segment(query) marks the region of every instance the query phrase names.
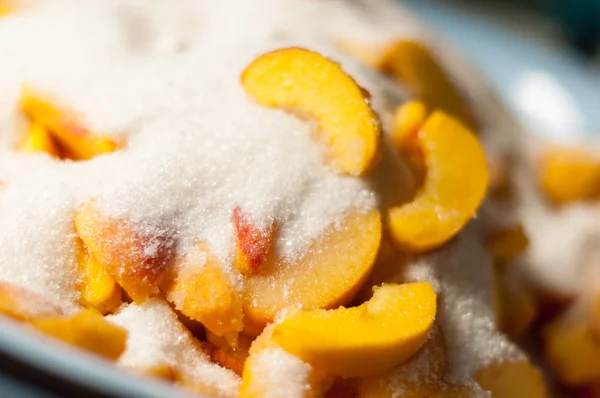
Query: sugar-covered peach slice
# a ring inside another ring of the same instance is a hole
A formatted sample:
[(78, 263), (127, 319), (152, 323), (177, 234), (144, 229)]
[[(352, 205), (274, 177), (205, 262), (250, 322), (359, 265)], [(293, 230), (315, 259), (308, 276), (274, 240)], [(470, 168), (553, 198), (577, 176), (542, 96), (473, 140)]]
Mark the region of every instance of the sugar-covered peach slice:
[(38, 123), (31, 123), (25, 137), (19, 144), (16, 149), (21, 152), (26, 153), (31, 153), (44, 152), (53, 157), (60, 157), (59, 149), (46, 128), (42, 125)]
[(115, 280), (91, 254), (84, 246), (82, 242), (78, 242), (76, 257), (80, 273), (80, 279), (79, 288), (81, 296), (80, 299), (80, 304), (89, 308), (94, 308), (104, 314), (110, 313), (116, 310), (122, 304), (121, 295), (121, 287), (117, 284)]
[(46, 317), (59, 316), (63, 315), (63, 310), (42, 296), (19, 286), (6, 282), (0, 281), (0, 314), (22, 321), (30, 321), (34, 319)]
[(454, 236), (475, 214), (486, 193), (488, 181), (488, 169), (483, 149), (473, 134), (468, 129), (451, 117), (441, 112), (435, 112), (427, 121), (418, 132), (417, 137), (423, 151), (427, 172), (423, 186), (412, 201), (389, 210), (390, 231), (394, 239), (400, 246), (416, 251), (432, 249), (442, 244)]
[(334, 227), (322, 236), (316, 239), (300, 260), (277, 259), (264, 265), (262, 272), (246, 280), (244, 312), (249, 323), (257, 325), (259, 329), (271, 322), (279, 311), (290, 306), (308, 309), (325, 308), (333, 308), (350, 300), (368, 277), (378, 250), (381, 237), (381, 222), (379, 212), (375, 210), (367, 213), (352, 211), (345, 216), (338, 227)]
[(127, 338), (127, 332), (121, 328), (105, 320), (103, 316), (97, 311), (92, 309), (88, 309), (70, 317), (55, 317), (38, 319), (32, 321), (32, 325), (45, 334), (59, 339), (74, 346), (78, 347), (112, 360), (116, 360), (124, 352)]
[(474, 377), (477, 382), (483, 389), (491, 392), (493, 398), (547, 398), (548, 392), (542, 374), (535, 366), (528, 362), (522, 361), (518, 362), (507, 362), (489, 365), (476, 373)]
[(369, 104), (369, 96), (338, 64), (313, 51), (300, 48), (285, 48), (264, 54), (252, 62), (244, 72), (241, 79), (246, 92), (259, 103), (265, 106), (291, 109), (302, 114), (307, 114), (317, 121), (320, 138), (328, 150), (333, 166), (340, 171), (352, 175), (361, 175), (372, 166), (377, 158), (380, 132), (380, 126), (378, 117)]
[(581, 386), (600, 380), (600, 343), (597, 339), (584, 316), (569, 316), (582, 314), (565, 314), (553, 320), (544, 330), (545, 350), (547, 363), (561, 381), (570, 386)]
[(150, 296), (156, 295), (159, 291), (158, 286), (162, 279), (166, 269), (172, 260), (174, 243), (171, 236), (164, 229), (154, 228), (142, 228), (125, 219), (111, 216), (101, 211), (95, 201), (89, 201), (80, 205), (75, 215), (75, 227), (79, 236), (92, 255), (129, 295), (135, 302), (141, 302)]
[(231, 218), (236, 239), (236, 256), (235, 263), (238, 270), (244, 275), (253, 275), (259, 273), (262, 265), (266, 261), (272, 246), (273, 238), (273, 224), (260, 228), (253, 219), (250, 214), (245, 212), (239, 206), (234, 208)]
[(74, 160), (87, 160), (101, 154), (110, 153), (120, 148), (120, 143), (113, 138), (95, 133), (90, 130), (76, 113), (56, 104), (53, 100), (29, 87), (24, 87), (21, 99), (21, 107), (32, 122), (42, 125), (60, 145), (66, 158)]
[(392, 141), (396, 149), (402, 156), (414, 175), (417, 186), (421, 186), (424, 180), (426, 173), (426, 167), (421, 146), (417, 137), (418, 132), (425, 122), (428, 114), (426, 107), (421, 101), (411, 101), (402, 105), (396, 110), (394, 120), (394, 125), (392, 133)]
[(182, 313), (192, 319), (200, 322), (209, 330), (219, 336), (228, 335), (235, 335), (243, 329), (243, 313), (241, 300), (228, 277), (218, 263), (218, 259), (206, 248), (201, 247), (205, 255), (200, 258), (196, 257), (187, 259), (182, 265), (180, 270), (176, 277), (162, 286), (167, 295), (167, 299)]
[(555, 203), (560, 204), (581, 200), (590, 200), (600, 197), (600, 156), (584, 148), (550, 147), (544, 149), (541, 154), (538, 167), (538, 183), (548, 199)]
[(527, 235), (522, 224), (492, 231), (487, 238), (487, 248), (495, 262), (504, 264), (510, 262), (519, 256), (527, 249), (529, 242)]
[(410, 40), (400, 40), (384, 45), (376, 46), (370, 45), (368, 46), (344, 41), (340, 43), (341, 48), (374, 68), (378, 69), (389, 75), (413, 92), (413, 95), (424, 102), (429, 111), (442, 110), (456, 117), (469, 127), (476, 128), (475, 116), (450, 75), (441, 64), (435, 55), (425, 46), (418, 42)]
[(274, 327), (272, 339), (285, 350), (313, 366), (329, 374), (347, 377), (355, 377), (376, 374), (387, 371), (404, 362), (417, 352), (427, 340), (436, 315), (436, 295), (431, 285), (427, 283), (412, 283), (400, 285), (385, 285), (376, 289), (372, 298), (363, 305), (352, 308), (340, 308), (333, 310), (302, 310), (288, 316)]

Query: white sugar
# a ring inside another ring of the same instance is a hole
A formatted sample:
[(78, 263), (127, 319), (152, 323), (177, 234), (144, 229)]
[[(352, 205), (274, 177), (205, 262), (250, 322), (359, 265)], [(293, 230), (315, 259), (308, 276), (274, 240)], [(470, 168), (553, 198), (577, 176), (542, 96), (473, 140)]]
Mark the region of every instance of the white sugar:
[(437, 317), (442, 328), (447, 347), (449, 381), (454, 381), (459, 383), (471, 380), (475, 373), (489, 364), (511, 360), (525, 360), (525, 354), (503, 334), (498, 331), (492, 304), (492, 267), (490, 259), (479, 239), (480, 232), (477, 224), (471, 224), (461, 234), (445, 247), (430, 255), (424, 256), (406, 268), (405, 277), (407, 281), (425, 280), (432, 282), (439, 295), (439, 305)]
[(210, 362), (209, 356), (201, 350), (199, 344), (186, 328), (179, 322), (176, 315), (165, 301), (158, 299), (150, 299), (140, 305), (131, 304), (122, 309), (115, 315), (111, 315), (107, 317), (109, 321), (121, 326), (128, 331), (127, 348), (119, 360), (119, 364), (135, 371), (141, 371), (160, 366), (169, 366), (185, 378), (195, 382), (209, 391), (223, 397), (237, 397), (240, 381), (239, 376), (230, 371)]
[(307, 364), (296, 357), (291, 355), (279, 348), (268, 348), (256, 354), (253, 360), (253, 370), (257, 372), (257, 383), (265, 387), (263, 393), (262, 397), (267, 398), (302, 398), (311, 396), (310, 375), (312, 368)]

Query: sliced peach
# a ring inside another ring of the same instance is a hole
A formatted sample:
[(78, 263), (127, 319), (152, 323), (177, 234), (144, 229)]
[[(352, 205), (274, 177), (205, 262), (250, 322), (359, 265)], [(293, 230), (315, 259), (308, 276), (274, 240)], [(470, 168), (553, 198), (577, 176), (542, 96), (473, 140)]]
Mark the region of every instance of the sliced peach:
[(381, 237), (381, 223), (379, 212), (375, 210), (368, 213), (351, 212), (346, 215), (339, 228), (335, 228), (319, 238), (312, 244), (300, 260), (294, 261), (281, 259), (265, 265), (261, 273), (246, 280), (246, 299), (244, 305), (244, 312), (249, 323), (258, 325), (258, 330), (273, 320), (278, 311), (291, 306), (307, 309), (326, 308), (334, 308), (351, 299), (368, 276), (378, 250)]
[(436, 295), (431, 285), (427, 283), (412, 283), (401, 285), (385, 285), (375, 290), (373, 297), (363, 305), (353, 308), (339, 308), (335, 310), (302, 310), (290, 315), (281, 323), (275, 325), (272, 339), (288, 352), (317, 368), (330, 374), (348, 377), (364, 376), (383, 372), (389, 370), (405, 361), (415, 354), (426, 341), (433, 324), (436, 312)]
[(81, 280), (79, 285), (79, 289), (81, 293), (80, 304), (86, 307), (95, 309), (104, 314), (113, 312), (122, 304), (121, 295), (121, 287), (117, 284), (115, 280), (91, 254), (84, 246), (82, 242), (79, 242), (76, 255), (80, 273), (81, 273)]
[(61, 157), (60, 156), (59, 150), (47, 129), (40, 124), (32, 122), (23, 141), (17, 146), (17, 150), (24, 153), (31, 153), (44, 152), (55, 158)]
[(500, 229), (492, 232), (487, 238), (487, 248), (496, 263), (509, 263), (523, 253), (527, 249), (529, 242), (527, 235), (521, 223), (512, 227)]
[(63, 315), (63, 310), (42, 296), (13, 284), (6, 282), (0, 281), (0, 314), (22, 321), (30, 321), (34, 319), (46, 317), (59, 316)]
[(483, 149), (473, 134), (457, 121), (441, 112), (435, 112), (420, 129), (417, 136), (423, 151), (427, 169), (424, 185), (411, 202), (389, 210), (390, 232), (398, 244), (413, 251), (423, 251), (437, 247), (453, 237), (475, 214), (486, 193), (488, 181), (488, 169)]
[(13, 1), (11, 0), (0, 0), (0, 17), (4, 16), (12, 12), (13, 12), (14, 8)]
[(538, 171), (538, 181), (542, 190), (548, 199), (558, 204), (562, 204), (580, 200), (590, 200), (600, 197), (600, 157), (585, 148), (551, 147), (542, 150)]
[(465, 98), (460, 92), (450, 75), (427, 47), (418, 42), (410, 40), (400, 40), (384, 45), (376, 46), (370, 45), (368, 46), (344, 41), (340, 43), (341, 48), (354, 55), (367, 64), (386, 73), (411, 90), (416, 97), (424, 102), (429, 111), (442, 110), (456, 117), (472, 129), (476, 127), (475, 117)]
[(238, 206), (233, 211), (231, 219), (235, 232), (237, 248), (235, 261), (237, 269), (244, 275), (249, 276), (259, 273), (262, 265), (266, 261), (272, 245), (273, 239), (273, 226), (272, 224), (262, 229), (257, 226), (250, 214), (246, 213)]
[(395, 148), (402, 156), (414, 175), (417, 186), (421, 186), (425, 178), (426, 172), (426, 168), (422, 148), (417, 137), (419, 131), (427, 118), (427, 110), (424, 104), (419, 101), (412, 101), (402, 105), (396, 110), (392, 138)]
[(595, 339), (591, 329), (587, 323), (584, 317), (568, 317), (563, 315), (550, 323), (544, 331), (546, 361), (559, 379), (569, 386), (580, 386), (600, 380), (600, 343)]
[(21, 99), (21, 107), (31, 121), (40, 125), (49, 131), (51, 135), (60, 145), (66, 157), (73, 160), (88, 160), (98, 155), (113, 152), (121, 146), (116, 140), (107, 136), (97, 134), (88, 129), (85, 124), (76, 113), (58, 105), (53, 101), (29, 87), (24, 87)]
[(119, 327), (106, 321), (100, 313), (92, 309), (87, 309), (73, 316), (65, 318), (55, 317), (33, 320), (32, 325), (37, 329), (48, 335), (59, 339), (74, 346), (78, 347), (112, 360), (118, 359), (125, 349), (127, 336), (127, 332)]
[(112, 217), (103, 213), (94, 201), (89, 201), (79, 206), (75, 216), (75, 225), (77, 233), (92, 255), (129, 295), (135, 302), (141, 302), (150, 296), (156, 295), (159, 291), (158, 286), (173, 256), (173, 241), (170, 235), (162, 229), (154, 228), (150, 231), (139, 227), (125, 219)]
[(263, 106), (289, 108), (314, 117), (318, 124), (319, 134), (328, 151), (333, 165), (337, 170), (352, 175), (360, 175), (370, 168), (377, 159), (380, 131), (380, 126), (378, 117), (369, 104), (369, 95), (348, 75), (341, 69), (340, 65), (315, 52), (300, 48), (285, 48), (264, 54), (252, 62), (244, 72), (241, 81), (247, 93)]
[(535, 366), (528, 362), (520, 361), (522, 362), (508, 362), (497, 364), (493, 364), (482, 369), (476, 373), (475, 378), (477, 382), (483, 389), (491, 392), (493, 398), (544, 398), (548, 396), (547, 388), (543, 377), (541, 373)]
[(167, 294), (167, 299), (174, 304), (176, 308), (189, 318), (200, 322), (209, 330), (218, 336), (229, 335), (237, 335), (243, 328), (243, 315), (242, 304), (235, 289), (213, 254), (207, 248), (201, 247), (206, 255), (201, 258), (197, 257), (188, 260), (182, 265), (181, 270), (173, 281), (162, 286)]

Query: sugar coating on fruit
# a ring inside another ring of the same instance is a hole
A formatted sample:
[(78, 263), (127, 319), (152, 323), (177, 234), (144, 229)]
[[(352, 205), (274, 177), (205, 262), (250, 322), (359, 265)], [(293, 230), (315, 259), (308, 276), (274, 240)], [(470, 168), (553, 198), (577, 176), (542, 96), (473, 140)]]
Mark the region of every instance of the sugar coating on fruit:
[(310, 374), (312, 370), (311, 366), (292, 355), (279, 348), (268, 348), (253, 355), (252, 362), (252, 370), (256, 375), (256, 388), (263, 391), (261, 397), (268, 398), (275, 398), (284, 397), (301, 398), (311, 396)]
[(472, 380), (473, 375), (480, 369), (493, 363), (511, 360), (525, 360), (525, 354), (503, 334), (498, 331), (492, 304), (492, 293), (491, 288), (492, 268), (491, 259), (485, 250), (484, 243), (480, 241), (479, 225), (472, 223), (451, 243), (438, 251), (424, 257), (407, 266), (404, 276), (408, 281), (423, 280), (429, 281), (438, 289), (439, 301), (437, 318), (440, 323), (447, 347), (448, 369), (447, 374), (449, 382), (461, 383)]
[(117, 314), (106, 317), (109, 321), (122, 327), (128, 331), (127, 348), (118, 361), (121, 366), (131, 369), (146, 369), (168, 365), (181, 377), (191, 380), (211, 391), (215, 392), (224, 397), (233, 397), (237, 396), (240, 380), (236, 374), (210, 362), (209, 356), (202, 351), (198, 342), (179, 321), (176, 315), (165, 301), (158, 299), (149, 299), (142, 305), (131, 304), (122, 309)]

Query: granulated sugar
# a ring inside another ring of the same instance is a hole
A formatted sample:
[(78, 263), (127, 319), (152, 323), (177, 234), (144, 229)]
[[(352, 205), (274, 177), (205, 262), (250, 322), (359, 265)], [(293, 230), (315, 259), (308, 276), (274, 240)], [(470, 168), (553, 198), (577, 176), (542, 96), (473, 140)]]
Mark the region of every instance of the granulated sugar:
[(480, 232), (476, 223), (472, 223), (456, 238), (445, 247), (430, 255), (424, 256), (406, 267), (405, 276), (407, 281), (427, 280), (437, 287), (439, 302), (437, 318), (440, 322), (447, 346), (448, 370), (447, 375), (448, 381), (461, 383), (470, 380), (477, 371), (492, 363), (510, 360), (526, 360), (525, 356), (519, 348), (497, 329), (492, 302), (492, 266), (490, 258), (479, 239)]
[(186, 381), (192, 385), (195, 383), (208, 389), (207, 393), (225, 397), (236, 397), (238, 393), (240, 378), (232, 372), (210, 362), (208, 355), (203, 352), (195, 339), (190, 333), (178, 320), (176, 315), (165, 301), (158, 299), (150, 299), (140, 305), (131, 304), (120, 310), (117, 314), (108, 316), (108, 320), (122, 327), (128, 331), (127, 349), (119, 359), (119, 364), (126, 368), (139, 372), (161, 366), (169, 366)]
[(290, 397), (297, 398), (306, 397), (310, 396), (310, 376), (312, 369), (309, 365), (303, 362), (296, 357), (289, 354), (280, 348), (270, 348), (262, 351), (253, 357), (252, 369), (260, 375), (260, 384), (265, 386), (261, 396), (265, 398), (286, 398)]

